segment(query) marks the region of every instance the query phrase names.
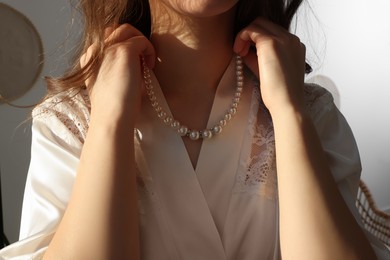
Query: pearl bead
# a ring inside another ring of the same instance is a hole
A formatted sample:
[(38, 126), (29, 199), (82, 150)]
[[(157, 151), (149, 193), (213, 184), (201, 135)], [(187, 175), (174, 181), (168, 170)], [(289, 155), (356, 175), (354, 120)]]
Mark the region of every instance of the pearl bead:
[(231, 114), (227, 113), (229, 114), (225, 114), (224, 119), (225, 117), (226, 122), (227, 121), (231, 120), (232, 117)]
[(229, 112), (232, 116), (236, 114), (237, 110), (237, 109), (233, 107), (229, 109)]
[(145, 80), (145, 82), (146, 86), (150, 88), (151, 85), (150, 85), (152, 82), (150, 78), (151, 77), (147, 77)]
[(166, 118), (165, 116), (164, 122), (165, 124), (170, 125), (172, 123), (173, 119), (172, 117), (168, 116)]
[(171, 123), (171, 127), (176, 130), (178, 130), (180, 127), (180, 123), (176, 120), (175, 120)]
[(222, 127), (219, 125), (217, 125), (213, 127), (213, 132), (214, 134), (218, 134), (222, 132)]
[(220, 120), (219, 125), (223, 127), (224, 126), (226, 126), (227, 122), (227, 121), (223, 119), (224, 120)]
[(182, 125), (182, 127), (181, 125), (179, 129), (178, 130), (179, 135), (180, 133), (180, 136), (186, 136), (188, 131), (188, 128), (187, 127)]
[(213, 135), (211, 131), (209, 130), (204, 130), (202, 133), (202, 138), (207, 139), (211, 138)]
[(163, 111), (161, 111), (158, 113), (158, 117), (161, 118), (165, 118), (166, 117), (166, 113)]
[(189, 133), (189, 138), (192, 140), (198, 140), (200, 136), (199, 131), (193, 130)]

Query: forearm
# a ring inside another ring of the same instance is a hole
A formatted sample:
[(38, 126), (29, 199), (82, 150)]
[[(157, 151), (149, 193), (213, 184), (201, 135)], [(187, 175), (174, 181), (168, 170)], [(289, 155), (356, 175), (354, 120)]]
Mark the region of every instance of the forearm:
[(71, 198), (63, 218), (45, 256), (45, 259), (139, 259), (138, 217), (133, 136), (132, 132), (123, 132), (116, 125), (102, 124), (91, 119), (90, 128), (83, 149)]
[(280, 225), (281, 247), (283, 259), (376, 259), (366, 238), (347, 207), (337, 187), (330, 170), (320, 142), (310, 118), (302, 113), (291, 108), (272, 113), (275, 131), (277, 166), (280, 209)]

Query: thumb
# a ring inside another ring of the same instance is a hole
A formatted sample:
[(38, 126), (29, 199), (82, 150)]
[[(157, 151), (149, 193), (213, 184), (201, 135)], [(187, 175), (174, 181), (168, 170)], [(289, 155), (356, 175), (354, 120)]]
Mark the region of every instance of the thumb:
[(259, 80), (259, 71), (258, 60), (256, 52), (251, 50), (252, 51), (249, 51), (247, 55), (243, 57), (244, 62), (246, 65)]

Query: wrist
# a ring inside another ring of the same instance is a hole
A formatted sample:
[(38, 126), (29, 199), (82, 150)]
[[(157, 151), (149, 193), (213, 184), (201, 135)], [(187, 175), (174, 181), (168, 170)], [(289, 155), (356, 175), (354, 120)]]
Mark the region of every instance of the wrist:
[(280, 118), (292, 117), (303, 118), (307, 117), (308, 115), (307, 111), (303, 102), (280, 102), (271, 106), (267, 106), (267, 108), (272, 116), (273, 120)]
[(107, 134), (122, 133), (128, 133), (132, 132), (135, 126), (136, 119), (135, 114), (116, 111), (94, 111), (92, 108), (89, 126), (91, 128), (99, 128), (107, 132)]
[(312, 118), (306, 109), (302, 106), (286, 105), (275, 107), (270, 110), (270, 112), (275, 130), (276, 131), (280, 132), (280, 131), (284, 132), (286, 130), (291, 130), (291, 128), (295, 128), (300, 129), (306, 125), (307, 123), (311, 122)]
[(301, 87), (289, 87), (285, 85), (279, 85), (277, 88), (275, 85), (274, 89), (267, 91), (267, 86), (264, 85), (261, 90), (263, 101), (270, 113), (275, 115), (282, 114), (286, 111), (294, 112), (299, 113), (305, 113), (305, 107), (304, 94)]

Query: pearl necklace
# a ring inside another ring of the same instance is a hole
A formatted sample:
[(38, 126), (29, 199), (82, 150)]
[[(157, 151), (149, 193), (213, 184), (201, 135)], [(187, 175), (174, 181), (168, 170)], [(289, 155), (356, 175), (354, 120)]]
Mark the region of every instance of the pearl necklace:
[(169, 115), (160, 105), (154, 92), (151, 78), (150, 74), (150, 70), (147, 66), (144, 60), (142, 60), (144, 81), (147, 93), (152, 106), (156, 112), (159, 119), (176, 131), (179, 135), (183, 137), (185, 136), (190, 138), (191, 140), (206, 139), (212, 138), (214, 136), (221, 133), (223, 129), (227, 124), (234, 116), (237, 112), (238, 107), (243, 89), (244, 82), (243, 67), (243, 62), (241, 56), (236, 56), (236, 82), (237, 86), (231, 105), (219, 122), (209, 129), (200, 130), (190, 129)]

